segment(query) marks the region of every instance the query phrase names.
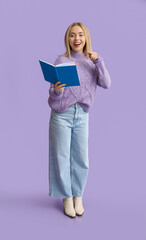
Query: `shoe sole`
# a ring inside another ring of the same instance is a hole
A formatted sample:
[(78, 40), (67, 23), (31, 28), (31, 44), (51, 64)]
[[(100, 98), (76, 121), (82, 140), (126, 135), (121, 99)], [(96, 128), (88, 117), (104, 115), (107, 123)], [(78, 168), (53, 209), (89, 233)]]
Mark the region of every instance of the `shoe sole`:
[(71, 218), (75, 218), (77, 216), (75, 215), (76, 216), (71, 216), (66, 214), (64, 210), (64, 214), (67, 216)]
[(85, 213), (83, 212), (82, 214), (78, 214), (76, 213), (77, 216), (81, 216)]

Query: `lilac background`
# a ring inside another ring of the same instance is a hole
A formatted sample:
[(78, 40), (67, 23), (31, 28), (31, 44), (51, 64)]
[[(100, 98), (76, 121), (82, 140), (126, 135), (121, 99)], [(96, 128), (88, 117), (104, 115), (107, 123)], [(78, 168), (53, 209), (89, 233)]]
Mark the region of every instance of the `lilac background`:
[[(0, 238), (4, 240), (12, 237), (16, 239), (73, 239), (81, 237), (85, 239), (93, 238), (93, 234), (99, 240), (139, 240), (146, 240), (146, 193), (145, 189), (146, 177), (146, 147), (146, 99), (145, 95), (146, 79), (146, 0), (125, 0), (121, 1), (113, 0), (90, 0), (87, 4), (83, 1), (71, 1), (63, 0), (59, 1), (35, 0), (0, 0), (0, 19), (1, 25), (0, 64), (1, 68), (0, 75), (0, 165)], [(103, 58), (111, 76), (112, 84), (110, 89), (97, 88), (96, 96), (93, 105), (90, 110), (90, 117), (89, 154), (90, 166), (89, 175), (83, 199), (86, 214), (75, 219), (70, 219), (63, 214), (62, 199), (48, 197), (48, 129), (50, 110), (47, 102), (49, 85), (43, 78), (38, 60), (43, 59), (53, 63), (58, 54), (64, 53), (64, 34), (68, 26), (75, 21), (79, 21), (84, 23), (90, 31), (93, 51), (97, 51)]]

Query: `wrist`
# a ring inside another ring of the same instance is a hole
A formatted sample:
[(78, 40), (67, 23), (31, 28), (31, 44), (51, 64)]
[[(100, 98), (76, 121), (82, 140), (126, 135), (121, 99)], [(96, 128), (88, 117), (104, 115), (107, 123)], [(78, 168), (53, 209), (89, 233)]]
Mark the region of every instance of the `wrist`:
[(59, 91), (55, 88), (54, 87), (54, 92), (58, 95), (62, 93), (63, 92)]

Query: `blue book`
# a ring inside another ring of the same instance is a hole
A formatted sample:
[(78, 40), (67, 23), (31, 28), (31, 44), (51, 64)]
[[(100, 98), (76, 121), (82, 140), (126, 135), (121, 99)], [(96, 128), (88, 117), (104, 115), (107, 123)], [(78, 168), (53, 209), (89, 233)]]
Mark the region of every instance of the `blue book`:
[(45, 80), (53, 84), (54, 84), (59, 81), (60, 81), (59, 85), (62, 84), (67, 84), (63, 87), (74, 86), (80, 86), (80, 84), (79, 79), (75, 62), (64, 63), (56, 65), (56, 66), (52, 64), (46, 62), (42, 60), (39, 60), (44, 77)]

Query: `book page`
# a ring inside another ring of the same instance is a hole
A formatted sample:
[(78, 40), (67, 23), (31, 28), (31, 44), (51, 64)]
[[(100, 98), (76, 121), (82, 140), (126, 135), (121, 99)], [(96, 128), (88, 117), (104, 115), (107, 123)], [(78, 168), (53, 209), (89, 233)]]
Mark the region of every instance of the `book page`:
[(57, 64), (56, 67), (61, 66), (68, 66), (75, 65), (75, 62), (69, 62), (65, 63)]
[(52, 64), (40, 59), (39, 61), (43, 62), (52, 66), (55, 67), (54, 64)]

